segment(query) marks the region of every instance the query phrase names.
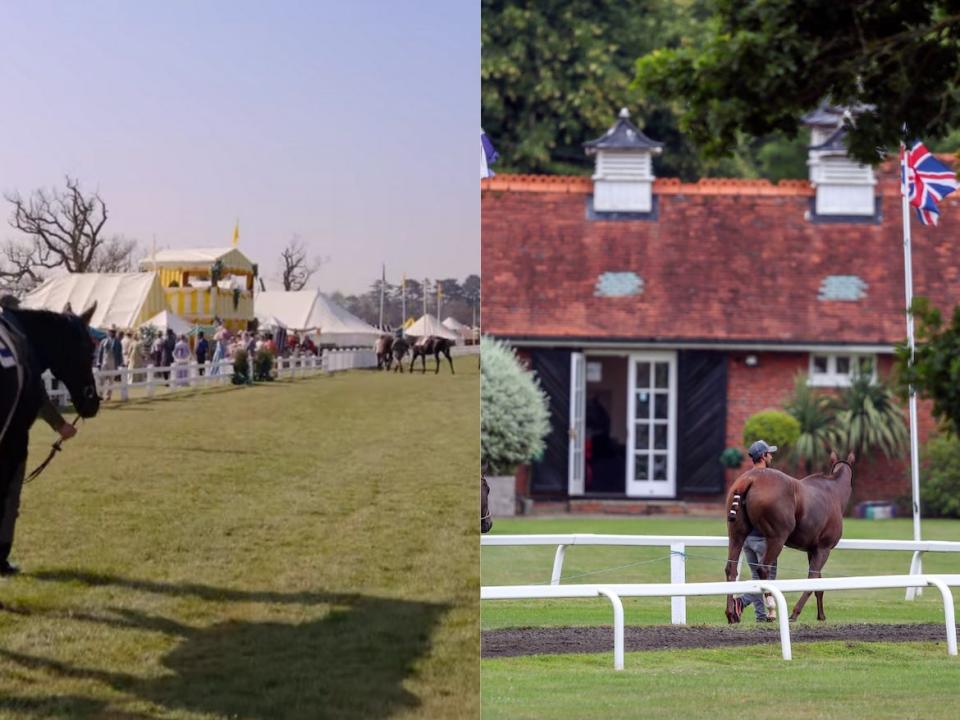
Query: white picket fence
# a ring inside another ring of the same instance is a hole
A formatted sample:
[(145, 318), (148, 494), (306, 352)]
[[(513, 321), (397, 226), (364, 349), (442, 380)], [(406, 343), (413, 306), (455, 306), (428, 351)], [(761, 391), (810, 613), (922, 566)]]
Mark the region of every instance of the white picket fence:
[(948, 655), (957, 656), (957, 641), (954, 602), (950, 586), (960, 586), (960, 574), (939, 575), (874, 576), (766, 581), (713, 582), (709, 583), (528, 585), (524, 586), (481, 586), (481, 600), (584, 598), (606, 597), (611, 601), (614, 615), (614, 668), (621, 671), (624, 667), (624, 613), (621, 597), (670, 597), (694, 595), (719, 595), (770, 592), (776, 603), (783, 660), (792, 660), (792, 649), (787, 605), (783, 592), (857, 590), (932, 586), (938, 589), (943, 600), (945, 629)]
[[(167, 392), (190, 388), (201, 388), (231, 384), (233, 372), (233, 361), (228, 359), (213, 363), (190, 363), (176, 362), (170, 367), (121, 368), (110, 371), (94, 370), (94, 375), (101, 398), (109, 388), (112, 398), (125, 401), (133, 397), (153, 397), (160, 391)], [(321, 372), (330, 373), (353, 369), (376, 367), (376, 357), (373, 350), (362, 349), (324, 350), (320, 356), (309, 354), (274, 359), (274, 375), (278, 378), (290, 378), (303, 377)], [(69, 392), (48, 370), (43, 376), (47, 392), (53, 402), (62, 406), (70, 403)]]
[[(550, 584), (559, 585), (562, 573), (566, 550), (570, 546), (648, 546), (670, 548), (670, 577), (672, 583), (681, 584), (686, 583), (686, 547), (715, 547), (726, 548), (728, 540), (725, 536), (619, 535), (607, 534), (577, 534), (522, 535), (481, 535), (481, 546), (528, 546), (537, 545), (556, 546)], [(918, 541), (852, 539), (840, 541), (836, 549), (847, 550), (909, 551), (913, 553), (909, 573), (913, 576), (922, 575), (922, 555), (927, 552), (960, 553), (960, 542), (942, 541)], [(671, 604), (671, 623), (676, 624), (686, 624), (686, 598), (682, 595), (673, 596)], [(924, 585), (906, 585), (908, 600), (912, 600)]]

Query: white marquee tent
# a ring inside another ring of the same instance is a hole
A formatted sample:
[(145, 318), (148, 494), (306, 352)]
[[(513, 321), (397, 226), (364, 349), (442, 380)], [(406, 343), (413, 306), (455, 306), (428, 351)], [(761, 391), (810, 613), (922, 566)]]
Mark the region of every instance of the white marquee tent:
[(460, 322), (451, 316), (442, 321), (442, 325), (456, 334), (463, 340), (473, 340), (474, 332), (471, 327)]
[(29, 309), (45, 309), (61, 313), (69, 305), (74, 312), (80, 313), (96, 302), (97, 306), (90, 325), (104, 330), (115, 324), (120, 329), (139, 327), (147, 319), (166, 309), (166, 300), (156, 272), (139, 273), (73, 273), (50, 278), (22, 299), (22, 306)]
[(177, 336), (189, 334), (193, 328), (193, 324), (179, 315), (168, 310), (164, 310), (146, 321), (141, 325), (150, 325), (164, 332), (168, 329), (172, 329)]
[(276, 291), (262, 291), (255, 296), (254, 307), (257, 318), (272, 318), (280, 321), (291, 331), (319, 334), (319, 344), (331, 344), (341, 347), (371, 346), (381, 334), (380, 331), (331, 301), (316, 289), (292, 292)]
[(461, 341), (460, 335), (446, 327), (434, 316), (430, 314), (425, 314), (404, 331), (406, 335), (414, 337), (434, 336), (447, 338), (452, 341)]

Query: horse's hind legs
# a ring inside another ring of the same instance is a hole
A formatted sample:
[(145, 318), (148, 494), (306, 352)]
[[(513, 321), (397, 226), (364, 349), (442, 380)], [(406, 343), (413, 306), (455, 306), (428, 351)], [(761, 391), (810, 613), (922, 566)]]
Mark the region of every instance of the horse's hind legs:
[(450, 366), (451, 372), (453, 374), (455, 374), (454, 366), (451, 355), (449, 351), (448, 350), (445, 354), (447, 359)]
[[(817, 548), (808, 552), (809, 567), (808, 578), (820, 578), (822, 568), (825, 564), (830, 553), (830, 549)], [(806, 590), (801, 596), (791, 614), (790, 619), (792, 621), (796, 620), (800, 615), (807, 600), (812, 593)], [(825, 621), (825, 616), (823, 608), (823, 591), (816, 591), (818, 612), (817, 617), (818, 621)]]
[[(725, 567), (725, 576), (727, 581), (731, 582), (736, 580), (740, 554), (746, 537), (746, 532), (741, 532), (737, 529), (731, 528), (728, 546), (728, 557)], [(743, 612), (743, 604), (741, 599), (732, 595), (727, 595), (726, 616), (729, 624), (739, 623)]]

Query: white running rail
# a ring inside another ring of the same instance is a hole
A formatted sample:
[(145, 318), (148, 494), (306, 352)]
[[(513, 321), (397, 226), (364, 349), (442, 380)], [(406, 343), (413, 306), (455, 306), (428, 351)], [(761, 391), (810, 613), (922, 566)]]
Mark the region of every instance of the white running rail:
[[(574, 545), (589, 546), (648, 546), (670, 548), (671, 581), (675, 583), (685, 583), (686, 547), (727, 547), (727, 538), (723, 536), (626, 535), (576, 533), (572, 534), (509, 535), (481, 535), (481, 546), (517, 546), (544, 545), (556, 547), (550, 583), (557, 586), (560, 582), (567, 547)], [(960, 542), (942, 541), (874, 540), (868, 539), (842, 539), (834, 549), (848, 550), (909, 551), (913, 553), (909, 574), (918, 576), (922, 554), (926, 552), (960, 552)], [(671, 604), (672, 624), (686, 624), (686, 602), (684, 597), (673, 597)], [(922, 586), (907, 586), (906, 600), (912, 600)]]
[(614, 613), (614, 668), (621, 671), (624, 666), (624, 614), (621, 597), (658, 597), (700, 595), (719, 595), (768, 592), (773, 596), (777, 606), (778, 622), (783, 660), (792, 660), (792, 650), (787, 605), (783, 592), (857, 590), (932, 586), (940, 591), (943, 601), (948, 656), (957, 656), (957, 638), (953, 597), (950, 587), (960, 585), (960, 574), (944, 575), (873, 576), (790, 580), (663, 584), (595, 584), (488, 586), (481, 587), (481, 600), (543, 599), (607, 597), (611, 602)]

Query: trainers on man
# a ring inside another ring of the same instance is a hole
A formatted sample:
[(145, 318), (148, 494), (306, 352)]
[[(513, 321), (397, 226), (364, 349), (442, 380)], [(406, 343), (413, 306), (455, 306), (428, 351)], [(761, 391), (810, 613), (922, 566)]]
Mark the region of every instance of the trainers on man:
[(16, 564), (11, 563), (7, 560), (2, 560), (4, 561), (0, 561), (0, 576), (12, 576), (20, 573), (20, 569)]

